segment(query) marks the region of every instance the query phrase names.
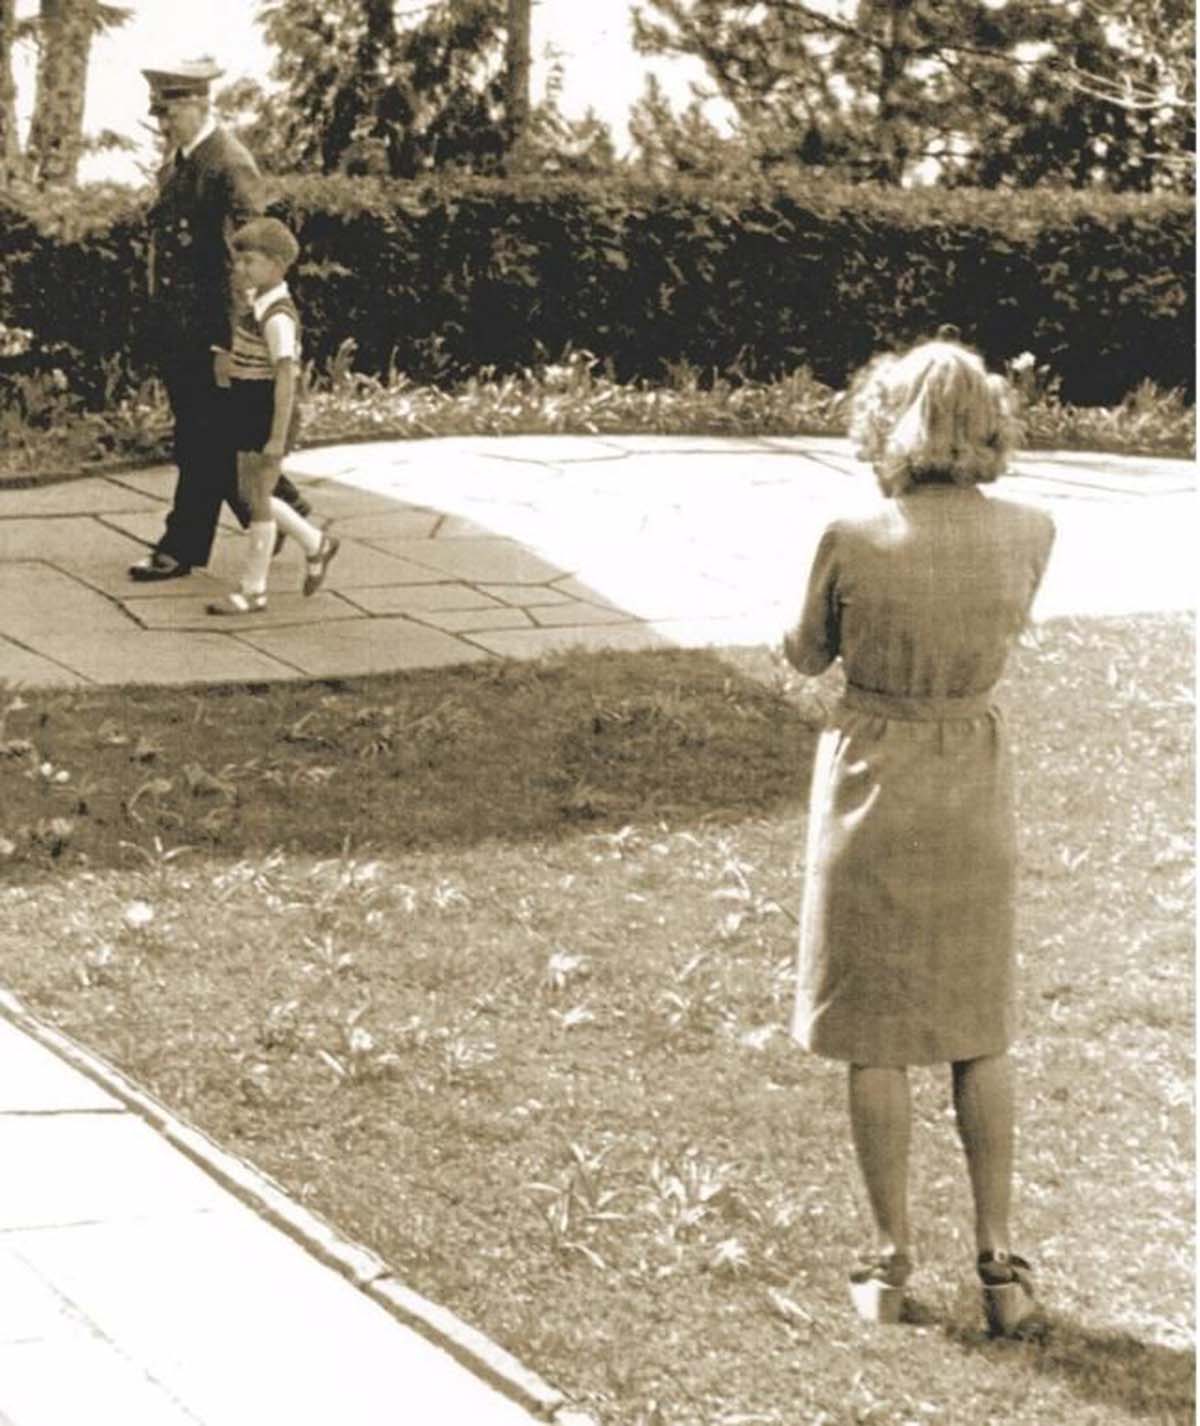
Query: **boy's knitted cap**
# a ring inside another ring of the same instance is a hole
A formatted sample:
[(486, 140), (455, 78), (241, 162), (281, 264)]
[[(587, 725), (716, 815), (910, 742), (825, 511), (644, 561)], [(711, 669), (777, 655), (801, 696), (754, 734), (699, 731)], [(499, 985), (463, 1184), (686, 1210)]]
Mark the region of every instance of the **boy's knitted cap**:
[(274, 217), (259, 217), (251, 220), (240, 227), (233, 235), (233, 245), (236, 250), (248, 250), (260, 252), (275, 260), (286, 270), (294, 263), (299, 253), (299, 244), (287, 225)]

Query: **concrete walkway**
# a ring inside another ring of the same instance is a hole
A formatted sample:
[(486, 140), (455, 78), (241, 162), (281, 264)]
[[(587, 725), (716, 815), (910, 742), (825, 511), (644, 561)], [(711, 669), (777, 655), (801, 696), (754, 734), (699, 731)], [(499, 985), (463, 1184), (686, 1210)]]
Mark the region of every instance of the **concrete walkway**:
[[(814, 542), (828, 517), (875, 499), (874, 484), (837, 440), (603, 437), (409, 442), (303, 451), (289, 465), (344, 545), (323, 592), (303, 600), (299, 552), (287, 548), (273, 569), (269, 611), (239, 620), (214, 621), (203, 608), (239, 567), (240, 539), (222, 534), (210, 572), (158, 585), (132, 585), (125, 569), (160, 532), (173, 474), (162, 469), (0, 492), (0, 681), (57, 687), (334, 677), (506, 656), (532, 657), (563, 646), (724, 645), (774, 640), (796, 611)], [(586, 1422), (546, 1383), (441, 1308), (417, 1298), (361, 1247), (345, 1242), (253, 1171), (183, 1124), (101, 1062), (35, 1020), (0, 990), (0, 1426), (76, 1426), (96, 1420), (131, 1426), (324, 1426), (328, 1423), (505, 1426), (534, 1419)], [(1024, 460), (1001, 491), (1045, 506), (1059, 522), (1059, 542), (1039, 616), (1193, 609), (1195, 476), (1190, 463), (1061, 454)]]
[(407, 1291), (370, 1253), (344, 1242), (251, 1170), (172, 1117), (95, 1059), (23, 1014), (15, 1000), (0, 994), (0, 1426), (319, 1426), (459, 1426), (530, 1426), (533, 1421), (585, 1421), (568, 1411), (561, 1395), (449, 1313)]
[[(506, 656), (533, 657), (561, 646), (620, 647), (727, 645), (774, 640), (797, 607), (813, 545), (826, 519), (875, 497), (874, 482), (838, 440), (620, 437), (521, 437), (413, 441), (326, 448), (294, 454), (288, 466), (344, 545), (323, 591), (309, 600), (299, 594), (303, 563), (291, 545), (273, 567), (269, 609), (257, 615), (222, 621), (205, 614), (205, 601), (234, 582), (243, 547), (230, 520), (207, 571), (160, 584), (132, 584), (125, 569), (159, 535), (174, 479), (169, 468), (97, 477), (36, 489), (0, 491), (0, 678), (32, 685), (211, 682), (345, 676)], [(1194, 468), (1188, 462), (1062, 453), (1025, 458), (996, 490), (1043, 505), (1059, 522), (1059, 542), (1038, 614), (1136, 612), (1194, 607)]]

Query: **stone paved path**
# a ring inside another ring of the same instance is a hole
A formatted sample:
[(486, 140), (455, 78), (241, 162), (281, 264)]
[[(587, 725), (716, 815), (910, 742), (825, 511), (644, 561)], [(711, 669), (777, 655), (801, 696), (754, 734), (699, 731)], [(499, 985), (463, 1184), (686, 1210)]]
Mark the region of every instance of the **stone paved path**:
[[(151, 1102), (143, 1114), (45, 1044), (12, 998), (0, 993), (0, 1334), (0, 1426), (388, 1426), (532, 1426), (535, 1421), (576, 1424), (560, 1394), (451, 1315), (411, 1294), (365, 1251), (319, 1234), (326, 1259), (334, 1249), (347, 1260), (336, 1272), (304, 1245), (305, 1211), (284, 1205), (289, 1231), (282, 1231), (261, 1204), (221, 1182), (228, 1157)], [(254, 1171), (235, 1165), (236, 1178), (254, 1188)], [(393, 1297), (403, 1310), (396, 1315), (385, 1306)]]
[[(0, 490), (0, 678), (35, 685), (209, 682), (345, 676), (506, 656), (531, 657), (565, 646), (645, 648), (660, 645), (730, 645), (776, 639), (796, 608), (815, 541), (827, 518), (875, 498), (874, 483), (841, 441), (823, 438), (545, 437), (447, 439), (333, 447), (296, 453), (288, 466), (344, 545), (323, 591), (309, 600), (299, 594), (303, 563), (290, 545), (273, 565), (268, 611), (224, 622), (205, 614), (205, 602), (232, 582), (243, 551), (235, 524), (227, 520), (208, 571), (163, 584), (133, 585), (125, 569), (160, 532), (174, 474), (165, 468), (85, 479), (31, 490)], [(1186, 462), (1064, 453), (1026, 457), (996, 491), (1044, 505), (1059, 522), (1059, 542), (1038, 614), (1119, 613), (1194, 608), (1194, 467)]]

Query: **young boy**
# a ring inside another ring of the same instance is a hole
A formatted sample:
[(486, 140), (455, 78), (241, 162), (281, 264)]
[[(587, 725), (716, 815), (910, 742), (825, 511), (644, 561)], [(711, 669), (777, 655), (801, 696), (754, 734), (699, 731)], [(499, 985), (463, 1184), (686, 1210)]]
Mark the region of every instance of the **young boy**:
[(281, 462), (294, 440), (299, 417), (296, 388), (300, 356), (300, 323), (284, 278), (300, 252), (297, 240), (283, 222), (270, 217), (251, 220), (234, 233), (234, 282), (246, 292), (248, 306), (235, 323), (230, 364), (230, 412), (238, 454), (238, 486), (250, 509), (249, 550), (239, 588), (206, 606), (211, 615), (240, 615), (266, 609), (267, 574), (278, 531), (293, 537), (301, 547), (307, 561), (302, 593), (312, 595), (321, 585), (340, 543), (271, 494), (280, 476)]

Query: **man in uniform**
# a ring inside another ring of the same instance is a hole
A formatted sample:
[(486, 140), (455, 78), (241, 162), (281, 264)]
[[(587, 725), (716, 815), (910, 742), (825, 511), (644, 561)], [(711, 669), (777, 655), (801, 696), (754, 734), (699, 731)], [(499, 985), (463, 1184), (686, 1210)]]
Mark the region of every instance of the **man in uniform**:
[[(237, 508), (236, 453), (225, 406), (233, 313), (231, 232), (262, 211), (262, 183), (252, 156), (235, 137), (216, 125), (209, 108), (209, 87), (223, 71), (207, 59), (165, 70), (143, 70), (150, 87), (150, 109), (169, 147), (159, 178), (157, 196), (149, 212), (152, 345), (173, 413), (177, 485), (163, 534), (147, 557), (130, 567), (129, 576), (140, 581), (175, 579), (209, 562), (221, 504), (226, 498)], [(308, 507), (285, 477), (275, 493), (307, 514)]]

